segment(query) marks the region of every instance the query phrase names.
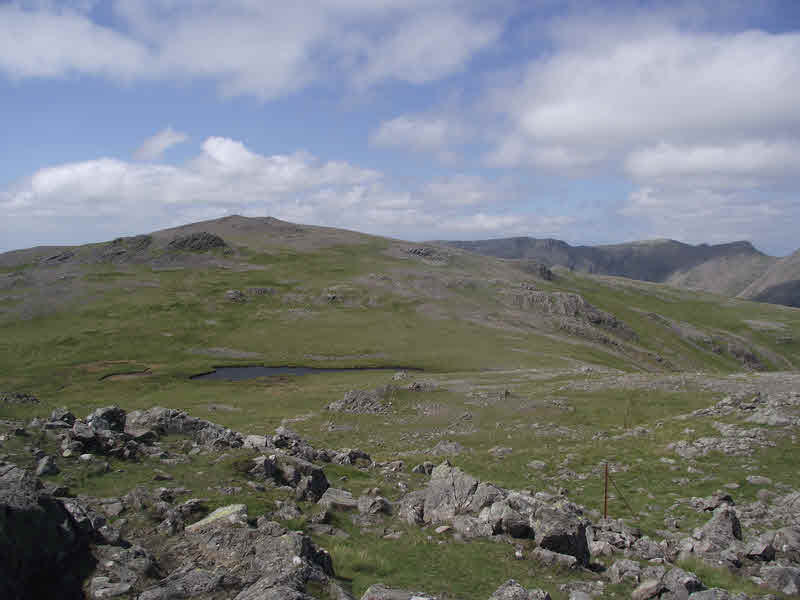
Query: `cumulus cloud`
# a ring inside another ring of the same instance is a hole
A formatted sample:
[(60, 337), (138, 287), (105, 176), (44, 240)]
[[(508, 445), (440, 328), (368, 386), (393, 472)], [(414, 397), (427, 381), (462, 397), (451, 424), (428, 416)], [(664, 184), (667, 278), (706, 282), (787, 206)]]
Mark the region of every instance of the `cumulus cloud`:
[(89, 73), (104, 76), (114, 80), (126, 80), (155, 74), (150, 53), (145, 45), (118, 32), (94, 23), (83, 12), (67, 10), (59, 11), (45, 9), (37, 10), (26, 10), (14, 4), (0, 5), (0, 69), (14, 78), (27, 78), (62, 77), (77, 73)]
[(437, 80), (462, 69), (473, 54), (495, 42), (502, 31), (501, 25), (490, 20), (475, 20), (465, 15), (449, 12), (420, 13), (401, 23), (389, 37), (367, 49), (365, 64), (353, 75), (356, 83), (363, 87), (388, 79), (394, 79), (419, 84)]
[(42, 2), (14, 3), (0, 6), (0, 69), (13, 77), (61, 77), (75, 73), (97, 75), (114, 79), (207, 79), (216, 82), (222, 95), (251, 95), (266, 100), (281, 96), (319, 82), (346, 81), (361, 90), (389, 79), (419, 85), (462, 71), (474, 55), (492, 45), (503, 29), (502, 15), (480, 15), (467, 3), (445, 0), (438, 2), (363, 2), (359, 0), (322, 0), (280, 5), (243, 0), (195, 2), (191, 0), (119, 2), (111, 5), (120, 27), (106, 25), (92, 19), (91, 2), (59, 3)]
[(138, 149), (134, 152), (134, 158), (138, 160), (149, 161), (160, 159), (167, 150), (174, 146), (185, 142), (189, 137), (185, 134), (175, 130), (168, 126), (154, 135), (146, 139)]
[(6, 217), (4, 226), (16, 230), (9, 239), (21, 238), (27, 232), (51, 228), (49, 243), (60, 230), (62, 240), (72, 240), (77, 222), (87, 229), (82, 240), (102, 238), (101, 231), (116, 235), (136, 233), (228, 214), (271, 215), (291, 221), (359, 229), (379, 234), (416, 239), (505, 231), (537, 231), (536, 227), (558, 228), (558, 223), (511, 213), (495, 205), (495, 199), (509, 190), (504, 182), (493, 182), (476, 176), (462, 175), (432, 180), (412, 187), (399, 186), (379, 172), (342, 161), (323, 161), (306, 152), (263, 156), (240, 141), (222, 137), (209, 137), (202, 143), (201, 152), (180, 166), (149, 162), (129, 162), (110, 157), (43, 168), (0, 194), (0, 210)]
[(561, 148), (566, 159), (572, 154), (582, 163), (588, 151), (598, 159), (614, 157), (640, 143), (657, 139), (676, 144), (713, 140), (729, 142), (741, 136), (752, 137), (800, 126), (800, 65), (795, 57), (800, 53), (800, 34), (774, 34), (752, 31), (737, 34), (689, 33), (670, 28), (604, 36), (602, 28), (593, 38), (578, 43), (570, 38), (559, 39), (559, 51), (526, 67), (523, 84), (493, 93), (494, 108), (510, 117), (509, 137), (518, 146), (515, 152), (498, 153), (507, 164), (541, 163), (542, 149)]
[(706, 145), (680, 146), (664, 143), (634, 151), (626, 159), (625, 166), (628, 173), (639, 179), (665, 179), (689, 177), (726, 175), (747, 177), (795, 175), (800, 172), (800, 143), (796, 140), (749, 140), (723, 145)]
[(395, 118), (382, 122), (376, 130), (370, 135), (370, 141), (374, 146), (401, 148), (417, 151), (425, 151), (432, 152), (443, 162), (451, 162), (456, 158), (453, 148), (471, 136), (468, 128), (458, 120), (442, 115), (402, 115)]

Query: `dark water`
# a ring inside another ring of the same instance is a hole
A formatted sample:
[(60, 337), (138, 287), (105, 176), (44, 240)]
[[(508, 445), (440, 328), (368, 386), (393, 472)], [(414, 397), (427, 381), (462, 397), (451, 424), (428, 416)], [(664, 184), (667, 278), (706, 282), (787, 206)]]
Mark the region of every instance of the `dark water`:
[(421, 371), (421, 369), (404, 367), (362, 367), (340, 368), (325, 368), (294, 366), (269, 367), (265, 366), (231, 366), (229, 367), (217, 367), (211, 372), (191, 376), (190, 379), (206, 379), (236, 381), (254, 378), (287, 375), (302, 375), (322, 373), (365, 371)]

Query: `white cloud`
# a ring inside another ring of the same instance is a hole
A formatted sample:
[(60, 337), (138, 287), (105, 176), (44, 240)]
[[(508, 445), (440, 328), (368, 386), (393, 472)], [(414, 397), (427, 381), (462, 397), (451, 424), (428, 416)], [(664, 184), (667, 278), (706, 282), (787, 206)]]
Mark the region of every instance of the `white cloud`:
[(751, 31), (736, 34), (688, 33), (668, 26), (650, 27), (637, 32), (629, 23), (624, 36), (620, 30), (579, 26), (574, 34), (565, 26), (555, 40), (558, 49), (547, 57), (532, 61), (525, 70), (523, 83), (493, 92), (492, 106), (510, 119), (507, 132), (494, 154), (495, 160), (509, 165), (531, 163), (543, 166), (586, 162), (587, 156), (597, 161), (616, 157), (634, 147), (660, 140), (668, 144), (737, 142), (742, 137), (764, 139), (800, 126), (800, 34), (773, 34)]
[(427, 151), (435, 153), (442, 162), (449, 163), (455, 161), (455, 155), (452, 149), (470, 136), (469, 128), (458, 121), (443, 115), (403, 115), (381, 123), (370, 137), (370, 141), (374, 146), (404, 148), (416, 151)]
[(175, 80), (205, 78), (217, 83), (221, 95), (251, 95), (266, 100), (287, 94), (320, 82), (343, 81), (361, 89), (389, 80), (421, 85), (463, 70), (472, 57), (495, 42), (503, 29), (503, 15), (478, 16), (469, 4), (455, 1), (365, 2), (358, 0), (313, 0), (279, 5), (248, 0), (213, 1), (173, 0), (119, 0), (111, 5), (120, 27), (104, 25), (92, 20), (91, 1), (78, 1), (71, 5), (42, 2), (0, 5), (0, 69), (13, 77), (61, 77), (73, 74), (97, 75), (117, 80), (158, 79)]
[(425, 185), (426, 195), (443, 205), (456, 207), (492, 203), (500, 199), (505, 195), (500, 185), (493, 184), (478, 176), (466, 174), (457, 174), (453, 176), (432, 181)]
[[(127, 162), (110, 157), (43, 168), (6, 191), (0, 191), (0, 211), (5, 217), (5, 227), (14, 227), (13, 239), (22, 239), (26, 232), (50, 230), (48, 242), (53, 243), (61, 232), (62, 240), (81, 241), (99, 238), (104, 231), (112, 235), (131, 234), (227, 214), (272, 215), (287, 220), (347, 228), (412, 239), (425, 239), (504, 232), (535, 233), (545, 225), (551, 233), (569, 222), (554, 218), (536, 218), (507, 212), (497, 213), (496, 198), (511, 195), (505, 181), (496, 182), (465, 174), (433, 180), (408, 188), (387, 181), (382, 173), (341, 161), (322, 161), (305, 152), (263, 156), (236, 139), (209, 137), (203, 143), (200, 153), (179, 167), (153, 162)], [(81, 227), (86, 228), (83, 238), (74, 239)]]
[(0, 70), (16, 78), (41, 77), (62, 77), (77, 73), (90, 73), (104, 76), (114, 80), (126, 80), (153, 74), (153, 63), (147, 47), (123, 34), (95, 24), (84, 14), (69, 11), (57, 12), (46, 10), (24, 10), (12, 4), (0, 5)]
[(664, 143), (632, 152), (626, 159), (625, 166), (628, 173), (639, 179), (683, 178), (689, 176), (743, 176), (748, 177), (794, 175), (800, 173), (800, 143), (796, 140), (750, 140), (723, 145), (706, 145), (680, 146)]
[(364, 87), (388, 79), (394, 79), (419, 84), (437, 80), (462, 69), (473, 54), (485, 48), (497, 40), (502, 30), (500, 24), (487, 20), (475, 20), (466, 15), (461, 15), (450, 12), (429, 12), (416, 15), (401, 23), (391, 35), (366, 49), (366, 63), (353, 76), (358, 85)]
[(135, 151), (134, 156), (137, 160), (150, 161), (160, 159), (169, 148), (184, 142), (188, 139), (187, 135), (181, 132), (174, 130), (169, 126), (154, 135), (146, 139), (139, 148)]

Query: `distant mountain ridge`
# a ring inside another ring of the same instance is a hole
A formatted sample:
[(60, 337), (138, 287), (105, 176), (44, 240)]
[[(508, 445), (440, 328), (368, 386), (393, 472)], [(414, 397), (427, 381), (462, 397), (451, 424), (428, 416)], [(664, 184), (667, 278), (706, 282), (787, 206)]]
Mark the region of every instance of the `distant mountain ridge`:
[(573, 246), (563, 241), (551, 238), (513, 237), (472, 241), (438, 241), (437, 243), (498, 258), (535, 260), (549, 267), (558, 266), (585, 273), (617, 276), (646, 281), (671, 284), (681, 288), (698, 289), (730, 296), (800, 307), (800, 251), (788, 257), (776, 258), (760, 252), (747, 240), (715, 245), (702, 244), (692, 245), (668, 239), (649, 240), (618, 244), (590, 246)]

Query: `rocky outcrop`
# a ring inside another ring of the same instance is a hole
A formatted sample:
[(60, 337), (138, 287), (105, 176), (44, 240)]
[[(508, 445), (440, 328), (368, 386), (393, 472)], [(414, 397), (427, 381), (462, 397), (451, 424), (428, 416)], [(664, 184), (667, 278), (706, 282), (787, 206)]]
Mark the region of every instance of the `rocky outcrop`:
[(511, 294), (509, 298), (512, 305), (522, 309), (535, 311), (542, 314), (559, 320), (560, 328), (568, 330), (576, 328), (576, 324), (585, 323), (592, 326), (604, 329), (624, 339), (631, 340), (636, 339), (636, 333), (613, 315), (599, 309), (588, 302), (580, 294), (565, 292), (553, 292), (522, 290)]
[(34, 600), (45, 598), (83, 599), (82, 583), (94, 564), (89, 551), (89, 538), (80, 528), (62, 502), (42, 492), (40, 483), (31, 473), (12, 464), (0, 464), (0, 597), (18, 600)]
[(548, 553), (569, 557), (581, 565), (589, 564), (590, 556), (587, 535), (588, 522), (583, 517), (579, 507), (562, 499), (541, 493), (534, 496), (524, 492), (511, 491), (483, 482), (445, 461), (433, 469), (430, 480), (423, 490), (406, 495), (400, 504), (399, 513), (407, 522), (421, 524), (448, 524), (465, 537), (486, 537), (494, 535), (505, 535), (515, 538), (534, 539), (542, 551), (540, 558), (549, 558)]
[(167, 249), (174, 250), (206, 251), (216, 248), (227, 248), (228, 246), (224, 239), (214, 234), (206, 232), (199, 232), (181, 236), (177, 236), (167, 244)]
[(249, 526), (243, 517), (241, 507), (226, 511), (239, 517), (235, 519), (223, 517), (212, 520), (184, 534), (178, 544), (180, 555), (189, 559), (154, 586), (139, 595), (139, 600), (168, 600), (206, 595), (215, 597), (221, 594), (241, 600), (307, 599), (306, 587), (311, 581), (320, 586), (339, 589), (333, 580), (334, 571), (330, 555), (318, 547), (306, 536), (286, 530), (277, 523), (260, 518), (256, 527)]
[(340, 400), (332, 402), (327, 406), (327, 410), (334, 412), (339, 412), (361, 414), (386, 414), (390, 412), (392, 408), (392, 402), (386, 399), (391, 396), (393, 390), (392, 386), (385, 386), (371, 390), (351, 390), (345, 393), (344, 397)]

